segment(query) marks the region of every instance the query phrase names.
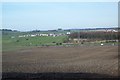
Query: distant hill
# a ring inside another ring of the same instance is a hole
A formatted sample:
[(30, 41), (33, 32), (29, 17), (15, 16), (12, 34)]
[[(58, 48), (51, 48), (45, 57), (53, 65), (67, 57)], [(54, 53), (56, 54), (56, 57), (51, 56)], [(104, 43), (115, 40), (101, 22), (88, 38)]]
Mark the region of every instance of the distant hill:
[[(93, 30), (116, 30), (120, 29), (120, 28), (116, 27), (112, 28), (92, 28), (78, 29), (64, 29), (58, 30), (60, 29), (52, 30), (38, 30), (26, 31), (27, 32), (61, 32), (66, 31), (64, 32), (68, 31), (66, 32), (79, 31), (83, 31), (88, 30), (86, 31)], [(0, 29), (0, 31), (4, 31), (13, 32), (20, 32), (20, 31), (8, 29)]]
[(102, 30), (115, 29), (120, 29), (118, 27), (116, 28), (91, 28), (79, 29), (65, 29), (68, 30)]

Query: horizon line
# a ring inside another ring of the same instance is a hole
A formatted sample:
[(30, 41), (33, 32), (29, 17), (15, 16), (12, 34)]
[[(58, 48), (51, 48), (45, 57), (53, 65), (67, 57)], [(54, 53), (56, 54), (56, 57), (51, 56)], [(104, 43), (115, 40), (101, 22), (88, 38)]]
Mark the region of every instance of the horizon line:
[(39, 29), (27, 30), (26, 31), (14, 29), (6, 28), (0, 28), (0, 30), (5, 29), (15, 31), (25, 32), (34, 31), (38, 31), (36, 30), (41, 31), (43, 31), (56, 30), (60, 29), (65, 30), (78, 29), (78, 30), (81, 29), (81, 30), (84, 29), (98, 29), (107, 28), (105, 29), (110, 28), (120, 28), (117, 26), (113, 27), (96, 27), (90, 28), (92, 27), (84, 28), (64, 28), (66, 29), (62, 28), (52, 29), (40, 29), (42, 30)]

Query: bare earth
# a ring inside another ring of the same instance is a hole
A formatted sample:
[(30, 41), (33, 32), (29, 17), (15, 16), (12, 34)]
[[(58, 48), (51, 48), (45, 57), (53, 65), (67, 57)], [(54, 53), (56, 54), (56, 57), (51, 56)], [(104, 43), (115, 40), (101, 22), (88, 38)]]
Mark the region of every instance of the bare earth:
[(118, 76), (118, 46), (80, 46), (78, 47), (36, 47), (28, 49), (22, 49), (17, 51), (9, 52), (4, 52), (2, 53), (3, 63), (3, 73), (9, 73), (13, 72), (20, 73), (57, 73), (92, 73), (108, 75), (114, 76)]

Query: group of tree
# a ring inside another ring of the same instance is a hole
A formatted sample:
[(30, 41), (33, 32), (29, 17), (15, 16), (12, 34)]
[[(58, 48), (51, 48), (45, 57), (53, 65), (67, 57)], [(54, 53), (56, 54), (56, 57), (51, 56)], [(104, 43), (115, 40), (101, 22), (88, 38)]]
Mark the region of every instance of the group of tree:
[(78, 32), (80, 33), (76, 32), (69, 35), (69, 37), (73, 39), (73, 38), (77, 38), (88, 39), (96, 39), (109, 40), (118, 40), (119, 37), (118, 37), (120, 34), (119, 32), (107, 32), (99, 31), (95, 31), (93, 32)]
[(10, 31), (17, 32), (17, 30), (5, 29), (0, 29), (0, 31)]

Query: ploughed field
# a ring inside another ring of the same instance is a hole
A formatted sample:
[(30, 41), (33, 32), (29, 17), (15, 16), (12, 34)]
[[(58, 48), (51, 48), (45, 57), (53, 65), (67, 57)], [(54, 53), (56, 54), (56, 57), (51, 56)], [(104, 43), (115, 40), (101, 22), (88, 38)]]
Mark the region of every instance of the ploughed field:
[(113, 76), (117, 76), (118, 74), (118, 47), (116, 46), (88, 46), (64, 47), (53, 46), (49, 47), (37, 47), (25, 49), (21, 49), (16, 51), (3, 52), (2, 55), (3, 61), (3, 73), (13, 73), (11, 72), (20, 73), (57, 73), (93, 73), (107, 75)]

